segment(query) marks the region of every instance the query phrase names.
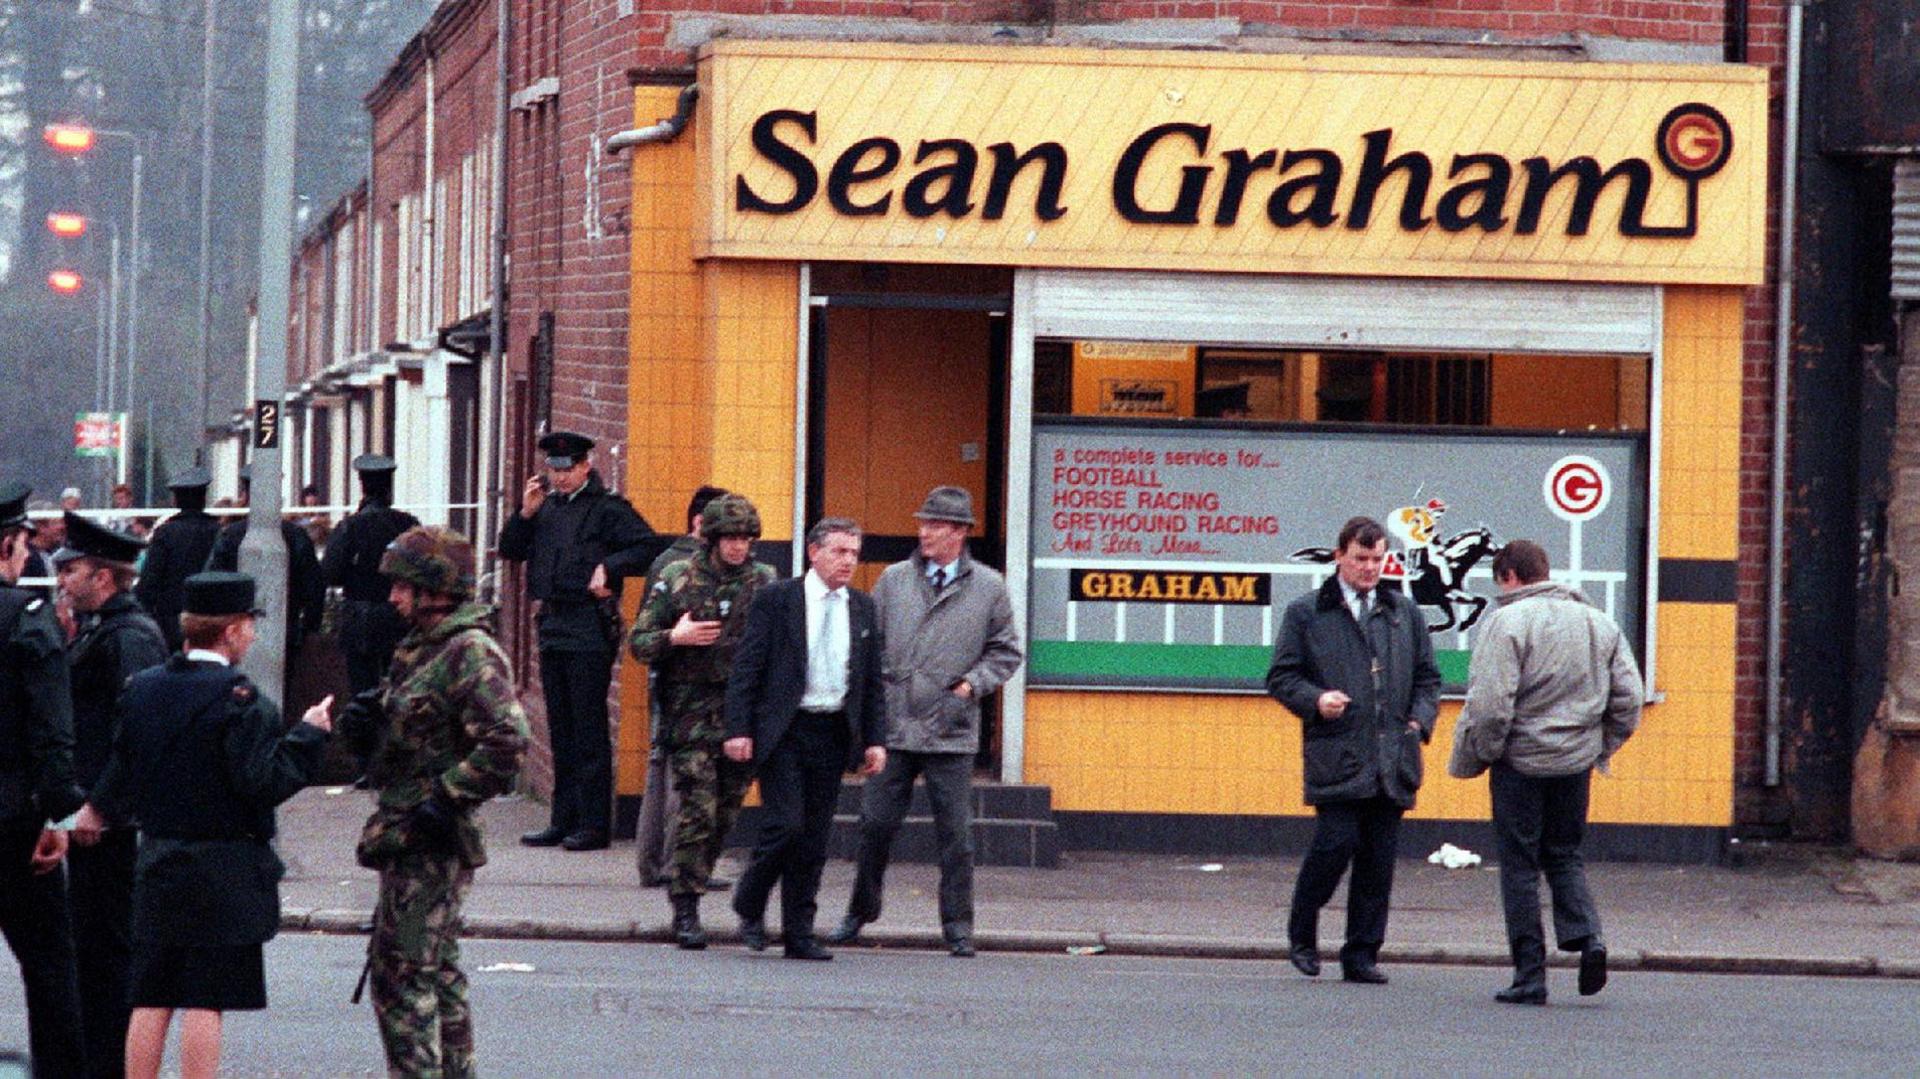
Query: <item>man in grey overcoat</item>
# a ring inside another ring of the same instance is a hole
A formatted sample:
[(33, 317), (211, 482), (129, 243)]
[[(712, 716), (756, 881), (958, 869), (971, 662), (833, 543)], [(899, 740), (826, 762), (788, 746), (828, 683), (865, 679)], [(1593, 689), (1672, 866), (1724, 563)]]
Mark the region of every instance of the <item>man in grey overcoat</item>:
[(1425, 618), (1418, 605), (1398, 589), (1379, 587), (1387, 546), (1384, 528), (1371, 518), (1354, 517), (1342, 527), (1336, 543), (1336, 575), (1317, 590), (1292, 601), (1284, 614), (1266, 684), (1270, 694), (1303, 721), (1304, 800), (1317, 811), (1314, 838), (1296, 880), (1288, 926), (1291, 962), (1306, 976), (1319, 975), (1318, 918), (1351, 863), (1346, 934), (1340, 957), (1345, 981), (1382, 985), (1388, 978), (1376, 965), (1386, 929), (1401, 815), (1413, 806), (1422, 778), (1422, 747), (1434, 730), (1440, 680)]
[(975, 523), (971, 494), (960, 487), (933, 488), (918, 512), (920, 548), (908, 559), (886, 568), (873, 591), (884, 644), (885, 766), (865, 785), (856, 880), (846, 916), (827, 940), (847, 944), (881, 915), (883, 879), (893, 841), (907, 810), (915, 777), (925, 775), (940, 857), (939, 908), (944, 938), (953, 957), (973, 957), (971, 766), (980, 744), (981, 698), (1003, 686), (1023, 661), (1024, 653), (1003, 576), (967, 555), (966, 538)]

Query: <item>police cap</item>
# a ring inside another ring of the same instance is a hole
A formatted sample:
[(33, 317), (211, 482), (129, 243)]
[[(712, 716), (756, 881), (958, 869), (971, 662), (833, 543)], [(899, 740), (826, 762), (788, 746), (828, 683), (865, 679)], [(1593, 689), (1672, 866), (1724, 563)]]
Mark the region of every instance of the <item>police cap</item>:
[(247, 614), (257, 617), (264, 615), (265, 611), (255, 606), (255, 580), (245, 573), (209, 571), (189, 576), (184, 583), (185, 591), (184, 613), (193, 615), (216, 616)]
[(29, 532), (33, 532), (33, 518), (27, 517), (27, 499), (33, 496), (33, 489), (25, 484), (0, 484), (0, 528), (24, 528)]
[(31, 532), (35, 528), (27, 514), (26, 505), (32, 490), (29, 486), (16, 482), (0, 484), (0, 529), (23, 528)]
[(211, 483), (211, 476), (208, 470), (202, 467), (195, 467), (186, 470), (169, 480), (167, 487), (171, 490), (179, 490), (206, 489)]
[(542, 436), (537, 443), (537, 448), (546, 455), (546, 464), (553, 468), (566, 468), (571, 467), (586, 456), (596, 443), (585, 435), (566, 431), (555, 431)]
[(353, 469), (361, 474), (390, 473), (396, 471), (397, 465), (392, 458), (384, 455), (367, 453), (355, 457), (352, 462)]
[(68, 510), (64, 515), (66, 529), (65, 544), (51, 556), (54, 566), (63, 566), (82, 557), (91, 557), (107, 562), (130, 566), (138, 560), (147, 545), (142, 540), (112, 531), (77, 513)]

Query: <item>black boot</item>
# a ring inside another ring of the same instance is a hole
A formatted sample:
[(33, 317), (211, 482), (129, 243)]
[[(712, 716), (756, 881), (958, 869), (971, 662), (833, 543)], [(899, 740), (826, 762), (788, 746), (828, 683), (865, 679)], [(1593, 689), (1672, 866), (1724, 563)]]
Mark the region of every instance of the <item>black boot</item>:
[(678, 947), (688, 950), (701, 950), (707, 946), (707, 935), (700, 922), (698, 911), (699, 895), (672, 895), (671, 899), (673, 908), (673, 930)]

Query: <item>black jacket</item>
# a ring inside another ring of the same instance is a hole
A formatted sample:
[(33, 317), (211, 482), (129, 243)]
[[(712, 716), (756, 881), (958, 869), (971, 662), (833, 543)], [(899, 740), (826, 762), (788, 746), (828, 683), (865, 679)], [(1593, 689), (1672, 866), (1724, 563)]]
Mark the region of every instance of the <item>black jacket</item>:
[[(609, 491), (595, 471), (571, 498), (550, 493), (531, 520), (518, 512), (510, 513), (497, 540), (500, 557), (527, 563), (526, 582), (529, 595), (543, 604), (537, 621), (541, 648), (561, 651), (615, 651), (621, 630), (617, 601), (624, 577), (645, 575), (655, 557), (674, 537), (659, 536), (624, 498)], [(614, 599), (602, 603), (587, 590), (594, 568), (604, 563)]]
[[(1296, 599), (1286, 608), (1266, 682), (1269, 693), (1303, 720), (1304, 798), (1310, 806), (1382, 795), (1410, 809), (1422, 780), (1421, 745), (1431, 738), (1436, 716), (1440, 679), (1424, 614), (1408, 597), (1389, 585), (1376, 588), (1377, 599), (1363, 629), (1350, 613), (1336, 576), (1315, 592)], [(1339, 720), (1321, 718), (1317, 702), (1322, 693), (1337, 688), (1352, 699)], [(1418, 724), (1418, 734), (1407, 729), (1409, 720)]]
[(335, 632), (342, 651), (377, 657), (382, 664), (389, 660), (397, 643), (404, 635), (407, 627), (387, 601), (392, 581), (378, 570), (389, 543), (419, 523), (413, 515), (373, 501), (364, 501), (356, 512), (345, 518), (329, 537), (321, 565), (326, 584), (342, 589), (342, 601)]
[[(753, 738), (755, 764), (762, 763), (783, 737), (804, 693), (806, 684), (808, 633), (804, 578), (790, 578), (763, 586), (749, 609), (746, 630), (735, 654), (727, 687), (725, 710), (727, 738), (746, 736)], [(873, 599), (865, 593), (848, 588), (849, 680), (844, 706), (850, 731), (848, 769), (856, 767), (867, 747), (885, 745), (884, 690), (881, 678), (882, 645)]]
[(62, 819), (79, 808), (85, 794), (74, 784), (73, 731), (66, 656), (51, 604), (33, 591), (0, 584), (0, 827), (39, 829), (45, 821)]
[(109, 757), (118, 723), (120, 695), (134, 674), (167, 661), (168, 650), (160, 630), (130, 594), (118, 593), (83, 622), (77, 635), (67, 647), (75, 731), (75, 767), (78, 783), (89, 789), (98, 781)]
[(142, 839), (136, 885), (134, 931), (136, 938), (197, 945), (252, 944), (273, 937), (279, 922), (278, 880), (285, 870), (269, 843), (275, 833), (274, 807), (302, 789), (320, 769), (327, 733), (302, 722), (283, 733), (278, 708), (236, 669), (175, 655), (163, 666), (136, 674), (123, 696), (121, 724), (110, 761), (91, 798), (95, 808), (113, 822), (137, 821)]
[(341, 588), (345, 600), (386, 603), (391, 581), (378, 570), (388, 544), (419, 523), (413, 515), (377, 502), (365, 501), (356, 511), (341, 521), (328, 538), (322, 568), (326, 585)]
[[(326, 586), (311, 538), (304, 529), (283, 519), (280, 523), (283, 540), (288, 552), (288, 577), (286, 643), (288, 661), (297, 653), (306, 633), (319, 631), (324, 617)], [(203, 569), (235, 572), (238, 568), (240, 551), (250, 522), (243, 516), (222, 526)]]
[(184, 606), (184, 582), (186, 578), (203, 570), (220, 531), (220, 522), (202, 510), (181, 510), (159, 526), (153, 533), (142, 561), (140, 574), (133, 593), (160, 627), (169, 652), (178, 651), (182, 644), (179, 616)]

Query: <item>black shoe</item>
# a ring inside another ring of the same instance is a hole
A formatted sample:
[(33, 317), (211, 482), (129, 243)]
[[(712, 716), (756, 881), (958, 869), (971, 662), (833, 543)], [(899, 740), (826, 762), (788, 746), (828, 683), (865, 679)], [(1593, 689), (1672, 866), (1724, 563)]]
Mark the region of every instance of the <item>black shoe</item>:
[(972, 958), (976, 956), (976, 950), (971, 937), (960, 937), (949, 942), (950, 956), (957, 958)]
[(749, 950), (757, 952), (764, 951), (768, 945), (768, 938), (763, 918), (756, 917), (752, 918), (742, 916), (739, 930), (741, 941)]
[(1544, 1006), (1548, 999), (1548, 990), (1544, 984), (1523, 985), (1517, 984), (1495, 992), (1495, 999), (1500, 1003)]
[(1601, 992), (1608, 980), (1607, 961), (1607, 951), (1603, 945), (1590, 945), (1582, 950), (1579, 965), (1577, 986), (1580, 996), (1591, 996)]
[(845, 916), (839, 926), (825, 936), (825, 940), (830, 944), (843, 945), (855, 943), (859, 938), (861, 930), (867, 921), (850, 914)]
[(666, 887), (671, 880), (667, 876), (651, 874), (641, 874), (639, 882), (642, 889), (649, 889)]
[(721, 892), (730, 890), (734, 887), (735, 881), (729, 878), (711, 875), (706, 885), (707, 892)]
[(563, 838), (560, 845), (563, 849), (572, 852), (594, 851), (607, 849), (611, 843), (608, 834), (605, 830), (588, 828), (577, 831)]
[(707, 947), (708, 940), (707, 935), (699, 920), (697, 895), (672, 895), (672, 902), (674, 914), (672, 927), (677, 946), (686, 950), (701, 950)]
[(1292, 945), (1289, 951), (1288, 956), (1294, 967), (1302, 974), (1309, 977), (1317, 977), (1321, 972), (1321, 963), (1317, 948), (1312, 945)]
[(788, 941), (784, 946), (783, 954), (786, 959), (817, 961), (829, 961), (834, 958), (833, 954), (825, 949), (812, 936)]
[(1363, 984), (1387, 984), (1389, 980), (1388, 976), (1372, 963), (1343, 965), (1342, 977), (1344, 981)]
[(520, 844), (531, 847), (551, 847), (560, 845), (568, 836), (567, 830), (558, 826), (551, 826), (541, 830), (522, 834), (519, 838)]
[(352, 780), (350, 786), (355, 790), (364, 791), (372, 789), (372, 783), (370, 777), (363, 772)]

